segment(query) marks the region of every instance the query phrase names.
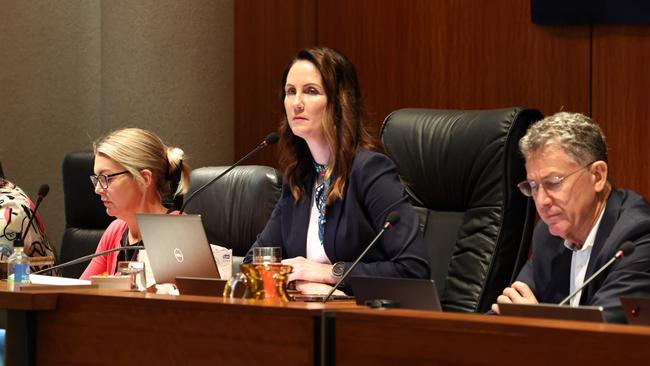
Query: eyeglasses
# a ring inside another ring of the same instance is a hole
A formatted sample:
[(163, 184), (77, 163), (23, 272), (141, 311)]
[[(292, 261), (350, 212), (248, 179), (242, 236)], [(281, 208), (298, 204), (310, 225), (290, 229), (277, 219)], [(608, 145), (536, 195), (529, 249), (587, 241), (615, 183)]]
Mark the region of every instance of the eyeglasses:
[(547, 193), (555, 193), (560, 191), (563, 183), (565, 179), (578, 172), (583, 169), (587, 168), (597, 161), (597, 160), (589, 163), (563, 176), (552, 176), (544, 178), (540, 183), (533, 181), (523, 181), (516, 185), (520, 189), (521, 193), (528, 197), (536, 196), (540, 186), (542, 186)]
[(90, 175), (89, 177), (93, 187), (96, 187), (98, 183), (100, 184), (101, 188), (106, 189), (107, 189), (109, 184), (109, 180), (114, 177), (117, 176), (124, 174), (129, 173), (128, 171), (123, 171), (121, 172), (115, 173), (107, 175)]

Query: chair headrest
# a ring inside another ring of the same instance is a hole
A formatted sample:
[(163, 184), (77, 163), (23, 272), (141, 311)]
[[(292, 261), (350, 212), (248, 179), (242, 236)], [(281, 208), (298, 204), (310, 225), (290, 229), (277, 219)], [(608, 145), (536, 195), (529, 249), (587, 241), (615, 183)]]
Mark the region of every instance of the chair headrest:
[[(542, 119), (541, 113), (535, 110), (522, 108), (510, 108), (490, 110), (454, 110), (404, 109), (393, 112), (384, 121), (381, 131), (381, 138), (385, 148), (397, 163), (399, 174), (409, 179), (406, 183), (415, 199), (423, 206), (445, 211), (464, 211), (471, 208), (503, 203), (504, 196), (514, 191), (515, 187), (503, 187), (504, 182), (518, 179), (522, 174), (520, 154), (517, 147), (518, 141), (510, 136), (521, 136), (521, 129), (526, 129), (530, 120)], [(519, 167), (516, 172), (502, 165), (514, 160)], [(519, 123), (521, 115), (527, 115), (524, 123)], [(513, 177), (503, 177), (504, 173)]]
[(95, 192), (88, 177), (93, 174), (94, 156), (92, 151), (79, 151), (67, 154), (64, 159), (62, 165), (65, 214), (66, 226), (70, 227), (90, 229), (105, 229), (114, 218), (109, 217), (99, 197)]
[[(190, 201), (185, 209), (185, 213), (201, 214), (208, 239), (210, 243), (232, 248), (234, 255), (245, 255), (248, 250), (264, 227), (270, 216), (281, 193), (282, 179), (280, 172), (269, 166), (240, 166), (235, 168)], [(191, 182), (189, 191), (186, 197), (212, 179), (220, 174), (229, 167), (224, 166), (199, 168), (191, 171)]]

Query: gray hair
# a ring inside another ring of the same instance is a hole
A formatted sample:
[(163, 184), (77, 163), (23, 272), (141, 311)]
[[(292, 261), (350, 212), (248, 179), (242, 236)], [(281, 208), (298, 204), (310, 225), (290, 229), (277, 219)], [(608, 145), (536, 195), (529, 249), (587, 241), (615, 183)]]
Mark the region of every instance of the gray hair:
[(183, 162), (184, 154), (183, 150), (175, 147), (169, 147), (153, 132), (138, 128), (127, 128), (115, 131), (96, 141), (93, 145), (95, 154), (101, 154), (124, 166), (137, 182), (145, 182), (140, 170), (146, 169), (151, 170), (158, 193), (161, 198), (168, 194), (178, 195), (186, 192), (189, 187), (189, 177), (190, 167)]
[(572, 160), (581, 165), (585, 165), (591, 162), (599, 160), (607, 162), (608, 157), (605, 137), (599, 126), (588, 117), (579, 113), (559, 112), (532, 124), (519, 142), (519, 148), (525, 158), (538, 151), (548, 146), (559, 146)]

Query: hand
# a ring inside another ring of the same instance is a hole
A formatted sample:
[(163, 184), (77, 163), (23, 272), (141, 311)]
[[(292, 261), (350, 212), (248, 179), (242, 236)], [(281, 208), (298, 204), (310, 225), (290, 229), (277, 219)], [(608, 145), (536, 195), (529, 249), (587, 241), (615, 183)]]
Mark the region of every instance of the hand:
[(503, 303), (537, 304), (538, 302), (534, 294), (528, 285), (519, 281), (515, 281), (511, 286), (504, 289), (502, 294), (497, 299), (497, 303), (492, 305), (491, 310), (498, 314), (499, 314), (499, 308), (498, 304)]
[(332, 275), (332, 265), (320, 263), (300, 256), (289, 259), (282, 260), (282, 264), (290, 265), (294, 268), (288, 278), (288, 282), (300, 280), (306, 281), (333, 284), (337, 282)]
[[(304, 294), (319, 294), (324, 295), (328, 294), (332, 290), (332, 286), (325, 284), (306, 281), (295, 281), (296, 290), (297, 290)], [(337, 289), (332, 295), (345, 295), (345, 293)]]

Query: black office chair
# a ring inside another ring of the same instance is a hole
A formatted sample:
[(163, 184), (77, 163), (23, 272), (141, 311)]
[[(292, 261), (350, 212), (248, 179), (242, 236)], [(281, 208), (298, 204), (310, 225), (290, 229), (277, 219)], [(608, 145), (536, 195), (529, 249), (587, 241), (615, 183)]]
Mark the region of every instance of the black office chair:
[(444, 309), (449, 311), (486, 312), (505, 287), (510, 284), (527, 259), (535, 216), (534, 204), (517, 190), (516, 184), (526, 178), (524, 160), (518, 150), (518, 142), (531, 123), (544, 117), (538, 110), (519, 108), (494, 110), (448, 110), (404, 109), (393, 112), (384, 121), (381, 131), (382, 143), (395, 162), (407, 188), (408, 193), (420, 215), (422, 228), (428, 248), (431, 267), (431, 276), (436, 282)]
[[(281, 194), (282, 178), (280, 172), (270, 166), (240, 166), (235, 168), (195, 197), (187, 205), (185, 213), (201, 214), (207, 237), (210, 243), (233, 249), (233, 256), (239, 257), (233, 261), (234, 272), (238, 271), (238, 265), (256, 239), (257, 235), (261, 232), (269, 218), (274, 207)], [(191, 183), (187, 197), (207, 182), (229, 168), (225, 166), (217, 167), (204, 167), (196, 169), (191, 172)]]
[[(92, 151), (80, 151), (67, 154), (64, 159), (62, 167), (65, 215), (66, 226), (64, 232), (59, 258), (59, 263), (63, 263), (95, 252), (99, 240), (104, 231), (114, 218), (108, 216), (99, 196), (95, 193), (89, 178), (93, 172), (94, 156)], [(89, 263), (81, 263), (62, 269), (62, 276), (67, 277), (79, 278)]]

